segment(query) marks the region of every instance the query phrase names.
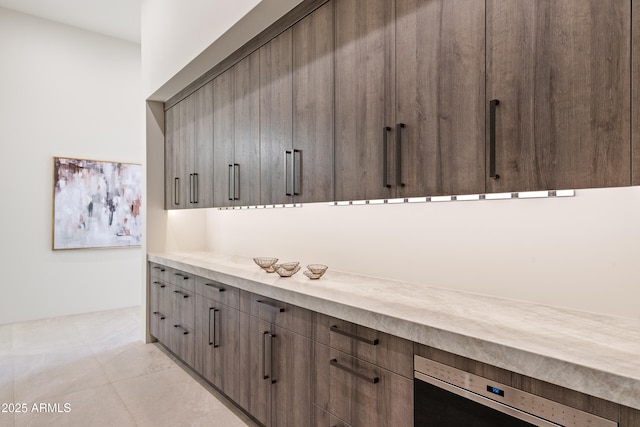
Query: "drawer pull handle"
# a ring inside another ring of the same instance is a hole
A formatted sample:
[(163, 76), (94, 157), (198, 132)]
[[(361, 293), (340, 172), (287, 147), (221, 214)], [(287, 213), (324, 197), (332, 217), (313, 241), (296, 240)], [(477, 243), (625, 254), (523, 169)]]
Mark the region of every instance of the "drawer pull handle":
[(154, 311), (153, 314), (158, 317), (161, 319), (159, 320), (164, 320), (165, 318), (165, 316), (159, 312), (158, 311)]
[(186, 335), (190, 333), (185, 329), (179, 325), (177, 324), (173, 326), (175, 327), (173, 328), (176, 328), (180, 330), (181, 332), (182, 330), (183, 335)]
[(380, 340), (376, 339), (371, 340), (351, 333), (340, 329), (335, 325), (334, 325), (330, 327), (331, 331), (348, 337), (365, 343), (373, 346), (378, 345), (379, 341)]
[(388, 173), (388, 134), (392, 129), (388, 126), (383, 127), (383, 188), (390, 188)]
[(184, 298), (188, 298), (189, 296), (189, 295), (177, 290), (174, 290), (174, 293), (183, 297)]
[(283, 308), (273, 305), (259, 300), (255, 302), (258, 306), (272, 312), (279, 313), (283, 312), (286, 310)]
[(182, 277), (184, 280), (188, 280), (189, 278), (189, 276), (181, 274), (182, 273), (173, 273), (177, 276)]
[(500, 177), (496, 172), (496, 108), (500, 102), (496, 99), (492, 99), (489, 106), (490, 107), (489, 140), (489, 177), (495, 179), (499, 179)]
[(221, 287), (221, 286), (210, 283), (205, 283), (204, 285), (211, 288), (215, 289), (219, 292), (224, 292), (225, 290), (225, 288)]
[(160, 282), (156, 281), (154, 281), (153, 284), (158, 285), (159, 285), (160, 288), (164, 288), (166, 286)]
[(338, 359), (331, 359), (330, 361), (330, 365), (335, 367), (360, 378), (369, 382), (375, 384), (379, 382), (379, 378), (377, 377), (368, 377), (367, 375), (363, 374), (345, 366), (339, 364), (337, 360)]
[(163, 268), (158, 266), (154, 266), (153, 268), (160, 271), (160, 272), (164, 272), (166, 270)]

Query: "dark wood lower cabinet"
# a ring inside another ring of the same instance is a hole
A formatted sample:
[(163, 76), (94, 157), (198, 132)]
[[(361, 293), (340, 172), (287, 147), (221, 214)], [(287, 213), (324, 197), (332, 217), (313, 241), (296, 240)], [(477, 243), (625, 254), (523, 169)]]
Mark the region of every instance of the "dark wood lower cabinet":
[(316, 427), (351, 427), (350, 425), (336, 417), (321, 409), (317, 406), (313, 404), (313, 417), (314, 415), (313, 426)]
[(233, 400), (237, 400), (239, 395), (239, 361), (238, 357), (239, 349), (239, 310), (201, 296), (196, 295), (196, 339), (195, 368), (198, 372), (226, 395)]
[(302, 427), (311, 425), (311, 374), (312, 344), (311, 340), (274, 324), (245, 313), (240, 313), (240, 395), (238, 403), (256, 419), (266, 426), (289, 427)]
[(377, 366), (352, 357), (340, 351), (315, 342), (314, 367), (315, 403), (319, 408), (326, 411), (354, 427), (413, 427), (413, 381)]

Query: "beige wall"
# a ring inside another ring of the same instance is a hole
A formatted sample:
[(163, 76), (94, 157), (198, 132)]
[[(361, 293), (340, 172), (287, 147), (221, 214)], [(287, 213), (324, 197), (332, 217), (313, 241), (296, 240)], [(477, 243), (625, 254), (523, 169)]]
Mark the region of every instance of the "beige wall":
[(301, 208), (231, 211), (208, 210), (208, 250), (247, 256), (274, 256), (286, 261), (327, 264), (333, 269), (410, 282), (625, 317), (640, 318), (640, 187), (578, 190), (573, 198), (505, 200), (335, 207), (324, 204), (309, 204)]

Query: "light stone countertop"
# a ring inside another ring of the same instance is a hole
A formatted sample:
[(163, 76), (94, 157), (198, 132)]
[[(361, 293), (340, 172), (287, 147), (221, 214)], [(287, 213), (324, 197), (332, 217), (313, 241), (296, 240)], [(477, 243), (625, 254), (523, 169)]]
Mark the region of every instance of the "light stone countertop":
[(640, 321), (581, 312), (439, 288), (362, 276), (329, 269), (320, 280), (310, 280), (301, 273), (289, 278), (282, 278), (275, 274), (267, 274), (249, 258), (206, 252), (148, 253), (148, 260), (305, 308), (356, 323), (407, 339), (640, 410)]

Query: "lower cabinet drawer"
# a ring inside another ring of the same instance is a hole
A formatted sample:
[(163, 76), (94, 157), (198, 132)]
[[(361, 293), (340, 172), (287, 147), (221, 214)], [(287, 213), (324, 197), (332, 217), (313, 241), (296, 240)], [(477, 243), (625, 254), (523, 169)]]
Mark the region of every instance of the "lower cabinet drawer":
[(315, 397), (314, 402), (318, 407), (353, 427), (413, 427), (413, 381), (400, 375), (350, 356), (345, 353), (315, 342), (315, 364), (314, 371)]
[(194, 366), (195, 360), (195, 332), (193, 327), (189, 327), (173, 321), (169, 326), (169, 337), (168, 342), (163, 343), (174, 353), (181, 359), (190, 366)]

